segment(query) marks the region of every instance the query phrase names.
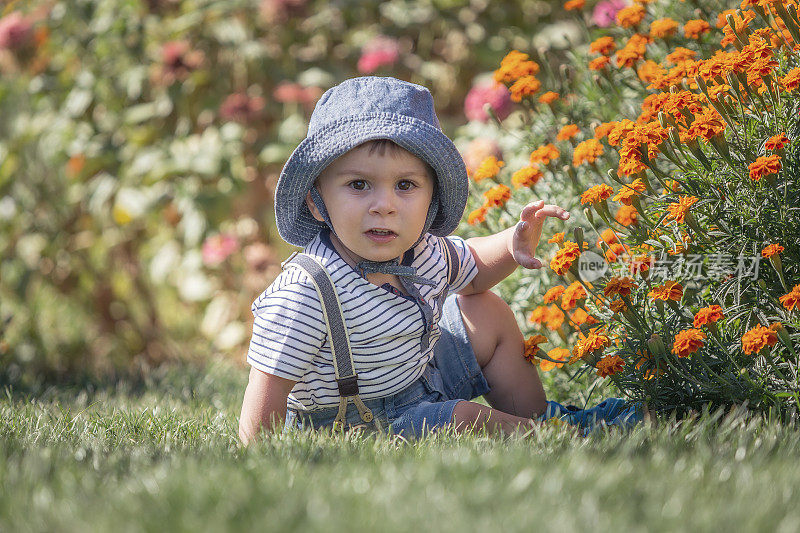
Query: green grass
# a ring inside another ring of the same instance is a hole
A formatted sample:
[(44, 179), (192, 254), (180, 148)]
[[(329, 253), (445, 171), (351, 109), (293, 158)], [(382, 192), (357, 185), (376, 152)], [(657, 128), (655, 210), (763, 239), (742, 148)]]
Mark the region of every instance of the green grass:
[(267, 439), (248, 450), (238, 449), (235, 429), (247, 370), (218, 365), (204, 371), (175, 368), (140, 388), (101, 388), (91, 393), (52, 388), (25, 394), (8, 389), (0, 404), (0, 531), (215, 531), (219, 530), (328, 531), (370, 530), (393, 531), (562, 531), (583, 530), (616, 531), (800, 531), (800, 433), (795, 429), (741, 416), (707, 416), (685, 423), (665, 422), (656, 427), (643, 426), (628, 434), (604, 433), (583, 440), (560, 428), (548, 427), (527, 439), (442, 435), (410, 444), (375, 435), (336, 436), (306, 433)]

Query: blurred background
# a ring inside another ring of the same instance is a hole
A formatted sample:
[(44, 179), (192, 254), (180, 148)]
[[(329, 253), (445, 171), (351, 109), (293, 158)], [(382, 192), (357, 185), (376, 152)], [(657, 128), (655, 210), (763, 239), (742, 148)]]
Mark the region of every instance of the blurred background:
[(274, 183), (286, 158), (305, 135), (307, 120), (323, 90), (351, 76), (388, 75), (424, 85), (432, 90), (443, 129), (459, 146), (470, 168), (499, 149), (495, 142), (480, 135), (495, 126), (483, 107), (489, 102), (498, 115), (509, 115), (513, 106), (506, 88), (492, 85), (492, 73), (509, 50), (523, 50), (555, 76), (572, 47), (588, 38), (583, 24), (607, 25), (624, 2), (605, 0), (580, 21), (556, 3), (537, 0), (395, 0), (376, 2), (293, 0), (33, 0), (0, 2), (0, 380), (21, 386), (37, 383), (134, 376), (168, 362), (201, 363), (220, 356), (243, 363), (252, 323), (251, 302), (267, 287), (292, 249), (278, 238), (272, 211)]

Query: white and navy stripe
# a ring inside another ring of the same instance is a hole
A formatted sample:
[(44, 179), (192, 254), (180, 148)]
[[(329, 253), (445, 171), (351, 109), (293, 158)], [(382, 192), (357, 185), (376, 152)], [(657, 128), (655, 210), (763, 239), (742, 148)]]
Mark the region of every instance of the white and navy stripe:
[[(330, 243), (325, 229), (307, 245), (304, 252), (316, 258), (326, 267), (337, 290), (349, 336), (361, 399), (379, 398), (399, 392), (419, 377), (432, 357), (434, 346), (441, 334), (438, 324), (446, 295), (464, 289), (477, 273), (477, 266), (464, 240), (458, 237), (447, 237), (455, 245), (459, 266), (457, 278), (452, 286), (447, 285), (448, 269), (441, 243), (437, 237), (429, 234), (414, 248), (414, 257), (409, 263), (417, 269), (417, 274), (436, 282), (435, 286), (418, 285), (425, 303), (432, 308), (435, 325), (431, 333), (429, 348), (422, 353), (419, 342), (425, 327), (422, 311), (413, 300), (368, 282), (340, 257)], [(318, 295), (311, 280), (299, 269), (284, 270), (255, 301), (252, 308), (255, 318), (247, 362), (259, 370), (297, 382), (288, 398), (289, 408), (310, 410), (338, 405), (339, 398), (334, 375), (333, 358)]]

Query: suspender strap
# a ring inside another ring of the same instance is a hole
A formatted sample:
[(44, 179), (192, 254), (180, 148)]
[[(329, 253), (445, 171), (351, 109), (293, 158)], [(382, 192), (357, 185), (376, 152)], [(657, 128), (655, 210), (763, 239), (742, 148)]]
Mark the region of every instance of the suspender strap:
[(448, 285), (453, 285), (458, 277), (458, 271), (459, 267), (458, 256), (453, 243), (445, 237), (440, 238), (440, 242), (444, 244), (442, 248), (448, 267)]
[(363, 421), (367, 423), (374, 421), (380, 430), (379, 421), (374, 418), (370, 409), (364, 404), (359, 395), (359, 388), (353, 362), (350, 344), (339, 300), (332, 281), (326, 269), (315, 259), (305, 254), (299, 253), (294, 255), (288, 260), (283, 263), (284, 268), (288, 266), (300, 267), (310, 277), (320, 298), (323, 313), (332, 346), (335, 375), (340, 397), (339, 411), (334, 422), (334, 427), (342, 427), (345, 420), (347, 402), (351, 397)]

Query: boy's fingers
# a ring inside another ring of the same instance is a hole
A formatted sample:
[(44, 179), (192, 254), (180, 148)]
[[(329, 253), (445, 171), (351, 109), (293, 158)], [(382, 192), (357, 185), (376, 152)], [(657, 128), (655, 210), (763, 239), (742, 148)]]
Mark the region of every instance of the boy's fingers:
[(539, 200), (528, 204), (523, 208), (520, 214), (520, 220), (524, 221), (533, 219), (536, 213), (545, 205), (543, 200)]
[(566, 221), (570, 217), (570, 213), (564, 209), (558, 206), (554, 205), (545, 205), (536, 211), (533, 216), (536, 218), (543, 218), (548, 216), (552, 217), (556, 217)]

